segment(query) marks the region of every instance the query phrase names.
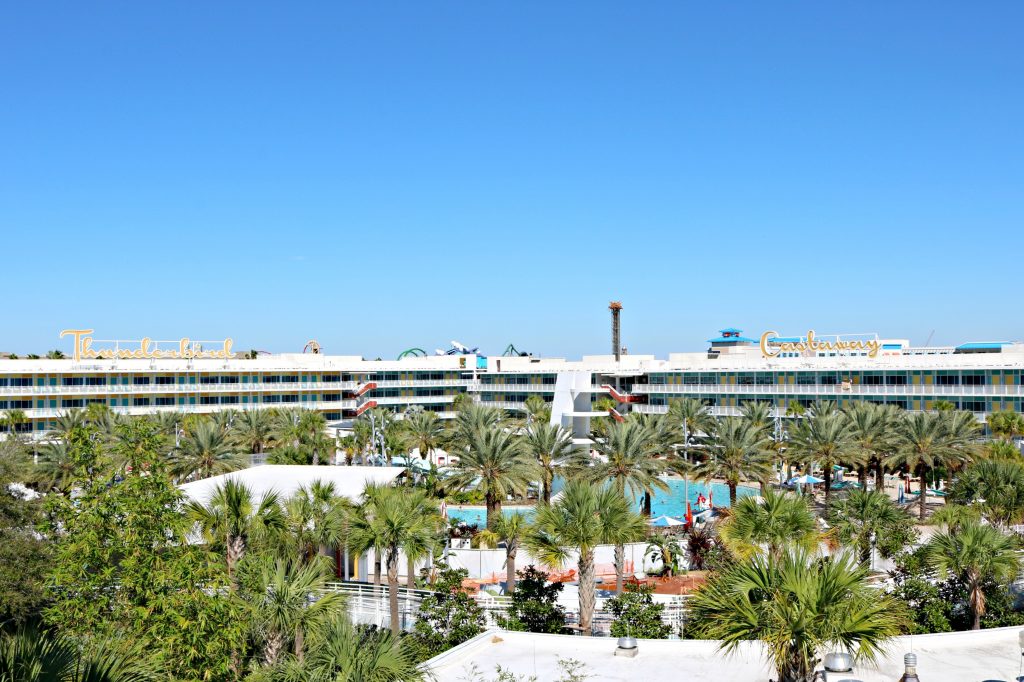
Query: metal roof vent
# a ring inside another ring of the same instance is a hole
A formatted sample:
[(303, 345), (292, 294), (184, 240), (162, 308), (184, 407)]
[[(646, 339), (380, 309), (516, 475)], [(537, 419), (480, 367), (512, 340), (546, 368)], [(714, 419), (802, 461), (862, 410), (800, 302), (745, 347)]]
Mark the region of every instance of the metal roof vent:
[(909, 653), (904, 656), (905, 670), (904, 675), (900, 678), (899, 682), (921, 682), (916, 672), (917, 657), (914, 653)]
[(628, 636), (619, 637), (617, 641), (617, 647), (615, 651), (615, 656), (636, 657), (638, 650), (638, 644), (636, 638), (626, 635)]
[(828, 653), (824, 658), (824, 667), (827, 672), (849, 672), (853, 670), (853, 660), (851, 654), (843, 652)]

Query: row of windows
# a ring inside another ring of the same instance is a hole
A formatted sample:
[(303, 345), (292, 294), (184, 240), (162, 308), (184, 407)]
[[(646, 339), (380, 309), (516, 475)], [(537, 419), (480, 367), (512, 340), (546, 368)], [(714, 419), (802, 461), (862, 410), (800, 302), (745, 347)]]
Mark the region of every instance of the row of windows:
[(740, 385), (772, 385), (778, 383), (795, 383), (799, 385), (833, 385), (845, 381), (867, 385), (900, 385), (933, 383), (937, 385), (987, 385), (991, 383), (1012, 385), (1020, 383), (1020, 372), (1015, 370), (942, 370), (884, 371), (848, 372), (837, 371), (829, 372), (719, 372), (657, 373), (649, 375), (648, 381), (652, 385), (678, 384), (689, 385), (717, 385), (726, 381)]
[(5, 410), (9, 409), (13, 410), (18, 409), (23, 410), (32, 408), (32, 401), (29, 399), (0, 399), (0, 410)]
[[(878, 397), (874, 398), (845, 398), (839, 401), (843, 405), (854, 402), (895, 405), (904, 409), (921, 409), (940, 401), (952, 403), (956, 409), (974, 412), (988, 412), (1009, 409), (1019, 412), (1022, 406), (1020, 401), (1012, 400), (992, 401), (975, 398), (964, 398), (960, 399), (940, 397), (929, 398)], [(780, 408), (785, 409), (789, 404), (797, 403), (806, 408), (813, 407), (820, 399), (809, 397), (796, 397), (788, 400), (782, 399), (775, 401), (752, 397), (711, 397), (702, 399), (708, 406), (715, 407), (722, 406), (739, 407), (747, 403), (759, 401), (772, 403)], [(651, 396), (648, 404), (662, 406), (669, 405), (674, 398), (666, 396)]]

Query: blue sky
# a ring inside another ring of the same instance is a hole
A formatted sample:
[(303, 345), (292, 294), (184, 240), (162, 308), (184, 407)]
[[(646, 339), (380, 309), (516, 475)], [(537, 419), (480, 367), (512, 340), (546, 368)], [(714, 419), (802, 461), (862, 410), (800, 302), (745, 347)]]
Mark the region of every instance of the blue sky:
[(407, 346), (445, 347), (452, 338), (497, 354), (509, 343), (545, 356), (608, 352), (608, 300), (623, 300), (623, 342), (634, 352), (698, 351), (721, 326), (795, 333), (872, 332), (934, 343), (1021, 338), (1020, 273), (1024, 217), (1024, 3), (851, 3), (412, 3), (7, 3), (0, 7), (0, 274), (7, 287), (0, 322), (0, 350), (28, 352), (68, 346), (56, 337), (62, 327), (93, 327), (98, 338), (235, 338), (238, 346), (297, 352), (308, 338), (318, 338), (327, 352), (392, 357)]

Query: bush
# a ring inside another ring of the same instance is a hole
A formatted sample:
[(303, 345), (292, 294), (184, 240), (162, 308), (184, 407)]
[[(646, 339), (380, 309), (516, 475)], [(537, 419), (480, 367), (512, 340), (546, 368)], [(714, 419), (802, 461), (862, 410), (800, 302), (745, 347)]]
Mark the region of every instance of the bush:
[(625, 585), (625, 592), (606, 601), (605, 608), (615, 616), (611, 629), (611, 635), (615, 637), (630, 636), (647, 639), (667, 639), (671, 632), (671, 627), (663, 623), (662, 616), (665, 604), (655, 604), (652, 595), (654, 586), (630, 582)]
[(565, 587), (562, 583), (548, 583), (549, 574), (539, 570), (532, 565), (517, 573), (518, 578), (515, 590), (510, 596), (511, 602), (508, 611), (507, 617), (498, 617), (498, 624), (509, 630), (556, 634), (565, 632), (565, 612), (557, 603), (558, 596)]
[(466, 569), (453, 569), (439, 563), (436, 566), (438, 575), (433, 594), (422, 600), (412, 635), (420, 649), (420, 657), (425, 660), (443, 652), (483, 632), (485, 623), (484, 613), (474, 600), (462, 590), (462, 581), (469, 577)]

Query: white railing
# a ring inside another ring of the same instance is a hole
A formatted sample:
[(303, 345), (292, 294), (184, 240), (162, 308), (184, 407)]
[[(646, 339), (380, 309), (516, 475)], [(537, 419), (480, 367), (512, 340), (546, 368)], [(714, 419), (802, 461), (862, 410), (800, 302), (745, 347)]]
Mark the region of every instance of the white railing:
[(361, 402), (375, 402), (379, 405), (431, 404), (436, 403), (452, 403), (457, 395), (442, 395), (440, 396), (399, 396), (377, 397), (365, 397)]
[(508, 384), (504, 383), (500, 384), (493, 383), (479, 382), (470, 387), (470, 391), (480, 392), (484, 391), (495, 392), (538, 392), (555, 393), (555, 384)]
[(453, 386), (465, 387), (472, 383), (471, 381), (458, 379), (417, 379), (413, 380), (400, 380), (378, 381), (370, 382), (376, 384), (377, 388), (405, 388), (428, 387), (455, 387)]
[[(330, 582), (324, 590), (342, 595), (351, 618), (357, 623), (374, 625), (381, 628), (390, 627), (390, 589), (387, 584), (377, 585), (353, 582)], [(399, 616), (401, 628), (406, 631), (411, 630), (419, 613), (423, 599), (433, 594), (431, 591), (398, 587)], [(472, 596), (484, 613), (488, 626), (499, 626), (499, 619), (507, 615), (511, 599), (508, 595), (494, 595), (482, 591)], [(661, 620), (677, 634), (685, 621), (687, 596), (673, 596), (667, 601), (658, 601), (665, 605)], [(592, 621), (592, 633), (609, 633), (614, 618), (610, 612), (603, 608), (605, 598), (598, 601)], [(579, 606), (568, 605), (565, 609), (567, 625), (572, 626), (579, 624)]]
[(22, 387), (0, 386), (0, 396), (29, 395), (48, 396), (74, 394), (79, 395), (100, 394), (191, 393), (237, 392), (242, 393), (259, 392), (338, 391), (353, 390), (357, 385), (353, 382), (289, 382), (285, 383), (263, 382), (251, 382), (231, 384), (225, 383), (211, 384), (193, 383), (155, 384), (124, 384), (78, 385), (73, 386), (55, 385)]
[(921, 385), (917, 384), (893, 385), (837, 384), (833, 385), (813, 384), (759, 384), (752, 385), (730, 384), (638, 384), (633, 386), (633, 394), (752, 394), (775, 395), (824, 395), (840, 397), (852, 395), (921, 396), (981, 396), (985, 397), (1024, 396), (1024, 386), (1018, 385), (1007, 386), (1003, 385)]
[[(146, 406), (109, 406), (112, 411), (119, 414), (136, 415), (142, 415), (166, 412), (179, 412), (189, 414), (196, 413), (205, 414), (232, 409), (239, 411), (248, 409), (293, 408), (302, 408), (314, 410), (334, 410), (355, 409), (356, 405), (354, 400), (344, 400), (331, 402), (323, 401), (290, 403), (244, 404), (173, 405), (163, 406), (152, 405)], [(52, 419), (73, 409), (84, 409), (82, 408), (64, 407), (48, 408), (31, 408), (22, 410), (27, 418), (41, 418)]]

